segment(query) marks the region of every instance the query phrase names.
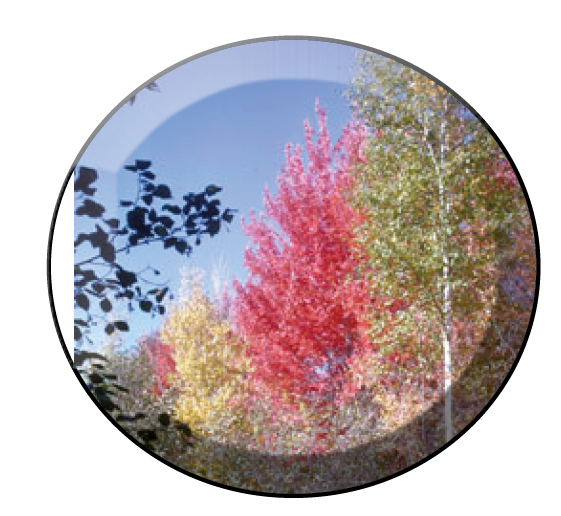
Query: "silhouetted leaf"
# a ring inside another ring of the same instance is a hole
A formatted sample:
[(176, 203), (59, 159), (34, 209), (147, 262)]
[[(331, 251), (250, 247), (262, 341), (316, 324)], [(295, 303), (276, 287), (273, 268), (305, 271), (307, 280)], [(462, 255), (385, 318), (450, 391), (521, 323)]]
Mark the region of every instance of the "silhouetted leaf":
[(106, 287), (105, 286), (103, 283), (96, 282), (92, 284), (91, 287), (97, 294), (99, 294), (104, 291)]
[(170, 219), (172, 218), (165, 216), (163, 216), (158, 218), (158, 221), (168, 228), (169, 228), (173, 227), (174, 223), (173, 219)]
[(78, 171), (78, 176), (74, 183), (74, 188), (75, 192), (81, 192), (85, 194), (90, 196), (95, 193), (96, 189), (89, 186), (98, 179), (98, 174), (96, 170), (85, 167), (81, 167)]
[(220, 220), (218, 219), (212, 219), (207, 222), (207, 230), (211, 237), (215, 235), (219, 232), (220, 228)]
[(80, 207), (76, 209), (75, 214), (79, 216), (85, 215), (91, 218), (99, 218), (105, 212), (105, 208), (101, 205), (87, 198)]
[(76, 318), (75, 320), (74, 318), (74, 323), (79, 326), (86, 327), (89, 325), (83, 320), (78, 318)]
[(144, 172), (140, 174), (141, 176), (146, 178), (150, 180), (154, 180), (156, 176), (155, 175), (154, 173), (150, 172)]
[(120, 284), (123, 288), (127, 288), (133, 285), (137, 280), (136, 274), (132, 272), (120, 269), (116, 272), (116, 276)]
[(114, 325), (110, 323), (111, 324), (107, 324), (105, 328), (105, 333), (108, 335), (110, 335), (114, 333), (115, 329)]
[(148, 205), (151, 205), (153, 200), (153, 196), (151, 195), (145, 195), (141, 197), (144, 202)]
[(187, 248), (187, 244), (186, 242), (182, 240), (178, 240), (175, 244), (175, 247), (178, 252), (182, 254), (183, 254), (186, 252)]
[(145, 160), (136, 160), (136, 167), (141, 170), (145, 170), (148, 169), (151, 165), (151, 161)]
[(181, 213), (181, 209), (180, 207), (175, 205), (165, 204), (164, 206), (163, 204), (162, 210), (171, 212), (172, 213), (178, 215)]
[(107, 242), (107, 243), (102, 244), (100, 247), (100, 255), (106, 262), (110, 263), (114, 263), (116, 259), (116, 251), (113, 245)]
[(74, 338), (75, 340), (79, 340), (82, 336), (82, 333), (79, 327), (78, 329), (78, 326), (74, 326)]
[(108, 239), (109, 235), (96, 223), (96, 231), (90, 234), (90, 239), (91, 245), (95, 248), (100, 248), (108, 243)]
[(132, 201), (120, 201), (120, 206), (123, 207), (128, 207), (134, 204), (133, 203)]
[(74, 247), (78, 247), (80, 245), (84, 242), (89, 241), (90, 237), (89, 235), (82, 233), (80, 233), (76, 239), (74, 243)]
[(148, 210), (145, 208), (137, 206), (132, 210), (127, 213), (127, 222), (130, 228), (137, 230), (142, 230), (145, 225), (145, 218)]
[(204, 193), (200, 193), (195, 195), (194, 194), (193, 201), (194, 205), (197, 211), (200, 211), (206, 203), (205, 195)]
[(162, 237), (166, 237), (168, 234), (168, 232), (166, 228), (160, 225), (159, 225), (154, 228), (154, 232), (157, 236)]
[[(137, 172), (138, 170), (138, 168), (136, 166), (132, 165), (126, 165), (124, 168), (127, 170), (134, 172)], [(134, 95), (131, 99), (131, 102), (134, 102)]]
[(164, 315), (165, 313), (165, 307), (163, 306), (158, 306), (158, 312), (160, 315)]
[(223, 212), (222, 217), (222, 218), (225, 222), (230, 223), (231, 223), (234, 217), (234, 216), (233, 212), (229, 209), (227, 209)]
[(114, 324), (117, 329), (121, 331), (129, 331), (129, 327), (126, 321), (115, 321)]
[(107, 312), (111, 311), (112, 307), (111, 302), (106, 298), (100, 302), (100, 307), (103, 311), (107, 313)]
[(79, 294), (75, 296), (75, 301), (77, 305), (81, 308), (85, 310), (88, 310), (90, 305), (89, 300), (87, 296), (83, 294)]
[(166, 185), (161, 184), (156, 187), (156, 188), (153, 193), (154, 196), (159, 197), (163, 199), (166, 199), (171, 198), (171, 192), (170, 188)]
[(119, 226), (119, 220), (115, 218), (113, 218), (111, 219), (105, 220), (105, 223), (110, 227), (113, 229), (117, 229)]
[(152, 307), (152, 302), (151, 302), (147, 300), (141, 300), (139, 304), (140, 307), (142, 311), (146, 312), (150, 312)]
[(177, 238), (173, 237), (169, 237), (171, 238), (167, 238), (164, 242), (164, 249), (166, 249), (170, 247), (175, 246), (176, 242), (177, 242)]
[(163, 300), (169, 289), (170, 288), (166, 287), (160, 290), (159, 291), (155, 297), (159, 304), (160, 303), (163, 301)]
[(210, 185), (206, 187), (205, 192), (206, 194), (210, 196), (214, 195), (219, 192), (222, 191), (222, 188), (215, 185)]

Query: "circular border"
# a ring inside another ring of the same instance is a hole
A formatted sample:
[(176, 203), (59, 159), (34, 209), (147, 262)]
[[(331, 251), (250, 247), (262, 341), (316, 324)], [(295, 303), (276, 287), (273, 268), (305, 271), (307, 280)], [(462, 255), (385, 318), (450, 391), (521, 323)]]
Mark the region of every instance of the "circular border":
[[(64, 353), (76, 377), (95, 405), (118, 430), (142, 450), (167, 466), (187, 476), (214, 486), (232, 491), (259, 496), (279, 498), (310, 498), (334, 495), (360, 490), (380, 484), (402, 475), (422, 465), (438, 455), (454, 443), (479, 421), (496, 400), (510, 379), (518, 364), (526, 346), (533, 324), (538, 303), (541, 271), (541, 259), (538, 232), (534, 212), (524, 183), (510, 155), (496, 134), (474, 108), (453, 90), (435, 77), (416, 66), (392, 54), (363, 45), (333, 38), (306, 36), (274, 36), (249, 39), (219, 46), (185, 59), (165, 69), (146, 81), (127, 96), (105, 117), (92, 133), (77, 155), (64, 180), (55, 205), (49, 231), (47, 253), (47, 278), (49, 302), (56, 331)], [(297, 494), (282, 494), (253, 491), (222, 484), (202, 477), (183, 469), (154, 453), (119, 426), (101, 406), (87, 387), (85, 382), (75, 367), (63, 337), (55, 307), (52, 284), (52, 248), (55, 226), (63, 196), (77, 164), (93, 139), (106, 123), (132, 96), (137, 94), (147, 86), (169, 72), (189, 62), (224, 49), (255, 43), (282, 40), (306, 40), (340, 44), (379, 54), (409, 67), (428, 78), (446, 90), (464, 105), (480, 122), (494, 138), (515, 172), (527, 204), (532, 226), (536, 251), (536, 281), (532, 311), (524, 339), (512, 366), (498, 389), (489, 401), (473, 420), (448, 442), (423, 459), (393, 474), (378, 480), (350, 488), (317, 493)]]

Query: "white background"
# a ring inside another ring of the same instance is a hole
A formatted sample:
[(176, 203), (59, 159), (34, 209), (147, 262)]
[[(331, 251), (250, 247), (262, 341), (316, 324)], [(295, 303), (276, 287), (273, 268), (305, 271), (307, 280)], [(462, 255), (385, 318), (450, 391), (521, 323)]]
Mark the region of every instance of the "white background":
[[(166, 2), (16, 2), (2, 8), (1, 148), (2, 272), (2, 414), (2, 505), (4, 514), (182, 514), (304, 514), (379, 513), (406, 514), (554, 514), (557, 506), (559, 446), (557, 373), (559, 365), (559, 276), (556, 272), (560, 215), (558, 29), (553, 2), (534, 1), (530, 4), (507, 2), (361, 2), (354, 0), (336, 3), (284, 0), (280, 2)], [(532, 334), (521, 362), (502, 395), (480, 422), (446, 452), (408, 474), (374, 487), (344, 495), (307, 499), (277, 499), (251, 496), (220, 489), (189, 478), (151, 458), (118, 432), (98, 411), (77, 382), (61, 350), (50, 315), (46, 283), (46, 250), (50, 219), (62, 181), (81, 148), (101, 120), (135, 88), (160, 71), (185, 58), (217, 46), (249, 38), (277, 35), (305, 35), (330, 37), (363, 44), (392, 53), (433, 74), (467, 100), (495, 130), (518, 166), (533, 203), (541, 239), (542, 273), (539, 305)]]

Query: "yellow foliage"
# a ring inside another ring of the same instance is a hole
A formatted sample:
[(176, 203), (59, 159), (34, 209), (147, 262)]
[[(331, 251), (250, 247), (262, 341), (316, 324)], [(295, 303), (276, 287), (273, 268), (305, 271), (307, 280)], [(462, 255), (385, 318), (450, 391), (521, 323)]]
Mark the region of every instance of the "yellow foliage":
[(176, 374), (173, 381), (179, 395), (175, 409), (177, 419), (186, 423), (197, 433), (207, 436), (226, 439), (232, 431), (239, 427), (240, 419), (239, 413), (233, 405), (243, 396), (250, 361), (245, 357), (243, 344), (232, 334), (226, 315), (219, 310), (203, 290), (200, 278), (189, 280), (189, 294), (183, 297), (171, 310), (162, 330), (162, 340), (173, 347), (173, 355), (176, 365)]

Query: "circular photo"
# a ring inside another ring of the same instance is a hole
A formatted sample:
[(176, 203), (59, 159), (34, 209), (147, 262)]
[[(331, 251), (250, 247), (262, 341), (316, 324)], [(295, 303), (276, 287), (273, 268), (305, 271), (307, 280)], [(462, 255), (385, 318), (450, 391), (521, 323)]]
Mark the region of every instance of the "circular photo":
[[(55, 322), (65, 351), (82, 386), (108, 419), (147, 453), (187, 475), (224, 488), (267, 496), (321, 496), (367, 487), (400, 475), (439, 453), (468, 430), (495, 400), (518, 362), (533, 320), (539, 282), (539, 256), (535, 223), (524, 185), (506, 150), (483, 118), (450, 88), (418, 68), (384, 52), (338, 40), (284, 37), (245, 41), (192, 57), (145, 83), (119, 105), (95, 131), (76, 160), (62, 190), (54, 221), (74, 185), (73, 336), (68, 302), (53, 302)], [(68, 287), (60, 299), (71, 299)]]

